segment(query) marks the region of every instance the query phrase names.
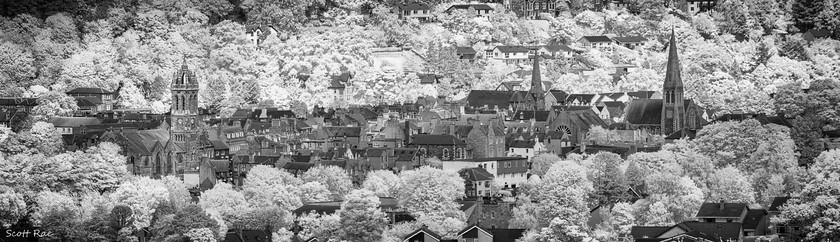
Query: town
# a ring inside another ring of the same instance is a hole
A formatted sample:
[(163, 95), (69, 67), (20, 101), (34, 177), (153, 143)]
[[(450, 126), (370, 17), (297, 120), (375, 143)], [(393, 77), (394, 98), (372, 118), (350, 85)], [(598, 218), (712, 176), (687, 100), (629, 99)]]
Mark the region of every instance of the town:
[(833, 1), (713, 0), (676, 0), (417, 2), (248, 0), (114, 2), (77, 0), (52, 5), (32, 2), (0, 3), (0, 67), (0, 206), (0, 241), (326, 241), (347, 242), (644, 241), (833, 241), (840, 237), (836, 210), (840, 203), (840, 66), (840, 4)]

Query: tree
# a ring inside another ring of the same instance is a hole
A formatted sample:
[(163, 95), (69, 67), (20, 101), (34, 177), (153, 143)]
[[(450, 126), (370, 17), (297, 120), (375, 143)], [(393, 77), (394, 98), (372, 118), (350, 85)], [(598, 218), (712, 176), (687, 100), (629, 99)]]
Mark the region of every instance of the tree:
[(628, 197), (627, 189), (628, 189), (625, 179), (624, 174), (620, 169), (624, 161), (617, 154), (608, 152), (600, 152), (586, 160), (592, 164), (588, 170), (589, 177), (592, 182), (594, 190), (591, 196), (598, 205), (608, 206), (627, 199)]
[(211, 228), (195, 228), (188, 231), (188, 232), (183, 235), (188, 238), (189, 238), (190, 241), (201, 242), (212, 242), (217, 241), (216, 237), (214, 236), (215, 234)]
[(81, 232), (77, 229), (82, 222), (79, 213), (80, 208), (73, 198), (63, 194), (45, 191), (38, 194), (36, 200), (37, 207), (34, 210), (30, 218), (36, 226), (49, 227), (54, 234), (54, 238), (61, 239), (70, 239), (79, 237)]
[[(537, 190), (540, 191), (534, 198), (538, 202), (535, 213), (537, 218), (561, 218), (573, 225), (580, 226), (585, 226), (585, 222), (589, 211), (586, 200), (588, 196), (593, 190), (592, 184), (587, 178), (586, 172), (585, 168), (571, 161), (562, 161), (553, 165), (544, 176)], [(552, 220), (542, 219), (539, 222), (540, 227), (547, 227)]]
[(832, 211), (837, 211), (839, 202), (836, 195), (840, 190), (840, 158), (840, 150), (835, 149), (823, 152), (817, 157), (809, 172), (810, 180), (806, 184), (802, 191), (780, 208), (781, 214), (771, 220), (775, 223), (784, 223), (802, 226), (801, 234), (795, 234), (793, 239), (805, 241), (820, 241), (840, 236), (836, 223), (832, 222), (840, 220), (837, 213)]
[(129, 227), (133, 225), (133, 221), (132, 217), (133, 213), (130, 207), (125, 205), (117, 205), (112, 208), (108, 217), (108, 225), (115, 231), (119, 231), (125, 228)]
[(198, 205), (191, 204), (173, 214), (165, 216), (158, 221), (156, 221), (152, 231), (156, 232), (154, 237), (156, 241), (162, 241), (169, 238), (181, 238), (186, 237), (190, 238), (197, 235), (194, 230), (206, 230), (200, 233), (203, 240), (207, 235), (213, 241), (217, 240), (216, 233), (212, 232), (218, 230), (219, 224)]
[(308, 182), (300, 185), (300, 190), (301, 202), (305, 204), (307, 203), (320, 202), (325, 202), (330, 200), (330, 196), (331, 194), (327, 187), (319, 182)]
[(595, 232), (596, 237), (601, 240), (608, 241), (613, 238), (622, 238), (630, 235), (631, 228), (636, 225), (635, 212), (631, 204), (623, 202), (619, 203), (616, 203), (609, 211), (603, 222), (599, 224)]
[(454, 234), (458, 231), (457, 226), (460, 223), (463, 227), (463, 223), (466, 219), (464, 213), (459, 210), (459, 206), (455, 199), (465, 197), (463, 180), (456, 172), (449, 172), (427, 166), (422, 167), (414, 170), (405, 171), (400, 174), (401, 188), (397, 194), (397, 199), (400, 207), (404, 208), (420, 221), (425, 221), (427, 226), (434, 231), (446, 236)]
[(62, 150), (63, 143), (61, 139), (61, 134), (57, 130), (52, 123), (42, 122), (41, 121), (33, 123), (31, 128), (27, 131), (25, 131), (23, 135), (30, 135), (34, 140), (37, 144), (38, 150), (43, 154), (48, 155), (52, 155), (57, 153)]
[(367, 176), (362, 184), (362, 188), (368, 190), (373, 191), (377, 196), (382, 197), (395, 197), (400, 189), (400, 179), (397, 175), (390, 171), (384, 170), (378, 170), (367, 173)]
[(648, 211), (639, 216), (642, 220), (640, 224), (650, 225), (653, 224), (672, 223), (678, 221), (684, 221), (688, 220), (694, 216), (704, 200), (704, 196), (702, 190), (696, 186), (694, 182), (688, 177), (684, 175), (681, 167), (677, 164), (671, 163), (664, 166), (662, 170), (652, 174), (647, 177), (646, 182), (647, 189), (649, 196), (638, 204), (640, 207), (635, 211)]
[(345, 198), (341, 205), (341, 209), (336, 212), (339, 213), (342, 238), (351, 241), (378, 241), (381, 237), (387, 224), (387, 219), (385, 213), (381, 211), (379, 207), (380, 203), (379, 198), (371, 191), (363, 189), (350, 192)]
[(25, 216), (27, 212), (27, 207), (23, 195), (16, 192), (12, 189), (4, 186), (0, 186), (0, 224), (4, 227), (9, 227), (14, 224), (17, 224), (18, 220), (19, 220)]
[(171, 176), (164, 176), (161, 180), (167, 189), (169, 193), (168, 201), (177, 211), (185, 207), (191, 203), (191, 199), (189, 191), (187, 189), (187, 185), (179, 178), (169, 175)]
[(543, 154), (539, 154), (532, 158), (531, 162), (531, 166), (530, 173), (534, 175), (540, 176), (544, 176), (549, 169), (556, 163), (561, 161), (563, 159), (555, 154), (545, 153)]
[(117, 201), (121, 204), (130, 207), (133, 212), (131, 219), (133, 220), (133, 229), (138, 230), (150, 226), (152, 216), (160, 203), (167, 201), (169, 193), (165, 186), (162, 182), (146, 177), (141, 177), (121, 184), (110, 196), (113, 201)]
[(745, 203), (752, 204), (756, 202), (753, 188), (748, 179), (740, 170), (731, 166), (727, 166), (716, 171), (710, 178), (709, 183), (709, 188), (710, 192), (705, 200), (709, 202), (724, 201), (734, 203)]
[(319, 182), (327, 187), (330, 193), (330, 198), (334, 200), (339, 200), (343, 198), (343, 196), (350, 192), (352, 188), (352, 182), (349, 176), (344, 169), (336, 166), (318, 166), (311, 168), (301, 176), (302, 180), (306, 182)]
[(32, 108), (30, 115), (32, 115), (33, 119), (37, 121), (45, 121), (53, 117), (64, 116), (72, 116), (73, 112), (78, 109), (75, 99), (63, 93), (54, 91), (45, 93), (38, 97), (38, 105)]
[(232, 186), (226, 183), (218, 183), (213, 188), (202, 193), (202, 197), (199, 201), (199, 205), (205, 210), (218, 212), (224, 219), (227, 224), (231, 224), (239, 220), (243, 211), (247, 211), (249, 207), (244, 195), (236, 190), (233, 190)]
[(796, 27), (803, 31), (807, 30), (812, 29), (817, 21), (816, 21), (824, 7), (824, 0), (792, 0), (792, 4), (791, 9), (792, 18)]
[(613, 130), (603, 128), (602, 126), (597, 125), (593, 125), (589, 130), (586, 136), (587, 137), (587, 141), (592, 142), (595, 144), (606, 144), (620, 141), (620, 137), (619, 137), (617, 132)]
[(819, 153), (822, 149), (820, 139), (823, 130), (832, 130), (840, 128), (840, 117), (835, 110), (838, 110), (838, 99), (837, 94), (840, 90), (840, 86), (835, 80), (815, 80), (810, 85), (809, 93), (802, 92), (801, 85), (795, 84), (791, 84), (780, 87), (778, 91), (774, 97), (776, 110), (788, 117), (796, 117), (792, 123), (791, 137), (792, 137), (796, 146), (800, 150), (799, 165), (808, 167)]

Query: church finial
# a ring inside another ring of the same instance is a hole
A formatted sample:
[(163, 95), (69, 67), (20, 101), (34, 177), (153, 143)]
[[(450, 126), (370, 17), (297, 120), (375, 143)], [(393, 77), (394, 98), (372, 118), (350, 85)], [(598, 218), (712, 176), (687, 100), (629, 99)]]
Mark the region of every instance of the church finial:
[(682, 87), (683, 85), (681, 78), (680, 70), (680, 66), (677, 47), (676, 42), (675, 32), (673, 26), (672, 29), (668, 47), (668, 58), (666, 68), (665, 87)]
[(186, 54), (183, 54), (182, 57), (182, 64), (181, 68), (185, 70), (188, 69), (187, 63), (186, 60)]

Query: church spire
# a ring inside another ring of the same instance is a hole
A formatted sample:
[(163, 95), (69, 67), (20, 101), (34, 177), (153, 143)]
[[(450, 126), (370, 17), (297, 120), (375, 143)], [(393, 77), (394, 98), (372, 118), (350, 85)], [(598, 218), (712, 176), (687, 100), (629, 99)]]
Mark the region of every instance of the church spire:
[(676, 46), (676, 39), (673, 27), (669, 43), (668, 51), (669, 51), (667, 63), (666, 68), (666, 74), (665, 78), (664, 87), (667, 88), (683, 87), (680, 71), (681, 71), (678, 54), (678, 50)]
[(545, 91), (542, 84), (541, 77), (539, 62), (538, 63), (539, 56), (535, 54), (533, 62), (532, 76), (531, 81), (531, 86), (530, 93), (544, 93)]

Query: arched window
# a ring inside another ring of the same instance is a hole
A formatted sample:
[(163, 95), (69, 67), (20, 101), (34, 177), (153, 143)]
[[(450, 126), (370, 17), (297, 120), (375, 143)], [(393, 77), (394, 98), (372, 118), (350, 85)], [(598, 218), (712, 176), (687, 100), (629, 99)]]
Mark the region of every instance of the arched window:
[(442, 159), (446, 159), (446, 160), (450, 159), (449, 156), (449, 152), (448, 148), (444, 148), (442, 151)]
[(426, 148), (420, 148), (420, 152), (421, 156), (425, 157), (427, 155), (426, 150)]

